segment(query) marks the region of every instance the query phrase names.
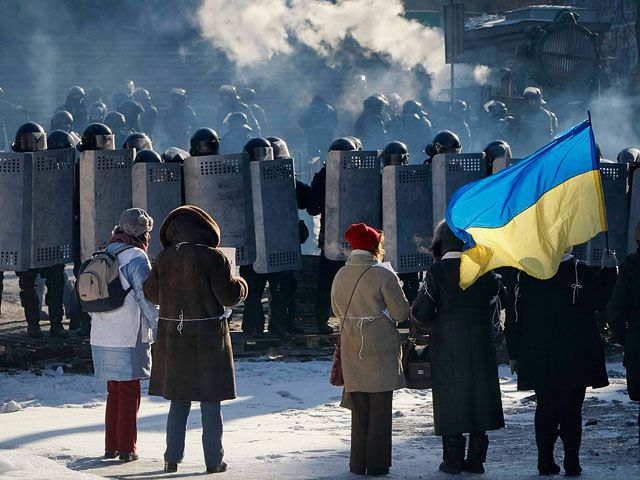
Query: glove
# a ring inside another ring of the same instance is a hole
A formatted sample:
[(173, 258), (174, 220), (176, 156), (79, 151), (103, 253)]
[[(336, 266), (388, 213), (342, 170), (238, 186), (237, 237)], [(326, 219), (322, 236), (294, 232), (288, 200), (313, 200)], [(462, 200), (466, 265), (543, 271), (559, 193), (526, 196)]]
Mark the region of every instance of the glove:
[(518, 360), (509, 360), (509, 365), (511, 372), (511, 374), (517, 374), (518, 372)]
[(601, 268), (616, 268), (618, 265), (617, 259), (613, 250), (605, 249), (603, 252), (601, 262)]

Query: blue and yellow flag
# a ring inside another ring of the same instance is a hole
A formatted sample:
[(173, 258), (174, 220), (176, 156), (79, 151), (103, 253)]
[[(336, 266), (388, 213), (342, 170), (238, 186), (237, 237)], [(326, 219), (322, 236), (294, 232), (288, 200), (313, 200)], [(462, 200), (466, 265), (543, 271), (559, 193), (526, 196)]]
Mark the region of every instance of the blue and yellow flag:
[(563, 254), (568, 247), (584, 243), (607, 228), (600, 173), (591, 121), (588, 119), (561, 134), (553, 141), (535, 153), (497, 174), (462, 187), (453, 195), (447, 210), (446, 221), (455, 234), (465, 242), (465, 250), (462, 254), (460, 270), (460, 287), (464, 289), (471, 285), (482, 275), (495, 268), (509, 266), (522, 270), (535, 278), (548, 279), (556, 274)]

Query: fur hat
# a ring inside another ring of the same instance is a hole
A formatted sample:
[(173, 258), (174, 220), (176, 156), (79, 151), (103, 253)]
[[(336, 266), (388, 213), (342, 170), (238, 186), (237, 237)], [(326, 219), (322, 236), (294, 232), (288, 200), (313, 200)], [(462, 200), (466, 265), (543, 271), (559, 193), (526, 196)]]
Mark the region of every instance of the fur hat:
[(153, 227), (153, 218), (145, 211), (138, 208), (131, 208), (122, 212), (119, 222), (118, 227), (120, 229), (125, 233), (137, 238), (151, 231)]

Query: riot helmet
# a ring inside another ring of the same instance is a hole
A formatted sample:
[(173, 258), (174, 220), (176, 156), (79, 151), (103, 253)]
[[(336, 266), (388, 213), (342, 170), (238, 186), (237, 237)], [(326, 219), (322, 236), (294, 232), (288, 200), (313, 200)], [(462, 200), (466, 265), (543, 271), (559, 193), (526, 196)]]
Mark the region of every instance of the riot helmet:
[(547, 104), (542, 97), (542, 92), (540, 88), (536, 87), (526, 87), (523, 92), (523, 98), (527, 104), (532, 105), (542, 105)]
[(221, 85), (218, 91), (219, 97), (221, 100), (238, 99), (236, 87), (232, 85)]
[(388, 106), (391, 114), (396, 115), (400, 113), (402, 106), (402, 97), (397, 93), (395, 92), (390, 94), (387, 98), (388, 102)]
[(503, 102), (492, 100), (484, 104), (484, 110), (488, 113), (493, 117), (499, 118), (503, 117), (507, 114), (508, 110), (505, 104)]
[(115, 150), (115, 136), (112, 131), (107, 125), (100, 123), (92, 123), (86, 127), (82, 135), (81, 151), (104, 150)]
[[(225, 118), (224, 122), (230, 130), (233, 129), (241, 129), (245, 126), (249, 127), (248, 126), (248, 120), (246, 114), (239, 112), (232, 112)], [(251, 130), (250, 126), (248, 130)]]
[(122, 82), (122, 86), (123, 90), (121, 90), (129, 96), (131, 96), (135, 90), (135, 84), (133, 80), (128, 79), (124, 79)]
[(150, 149), (142, 149), (136, 153), (135, 160), (134, 158), (134, 163), (162, 163), (163, 161), (159, 154), (154, 151)]
[(111, 111), (106, 114), (104, 120), (104, 124), (110, 128), (112, 132), (120, 132), (125, 129), (126, 121), (124, 115), (119, 112), (115, 111)]
[(497, 140), (491, 142), (485, 147), (484, 152), (489, 162), (492, 162), (498, 158), (511, 159), (512, 155), (511, 149), (508, 143), (502, 140)]
[(260, 137), (256, 137), (249, 140), (245, 145), (243, 149), (249, 156), (249, 161), (253, 161), (274, 160), (274, 153), (273, 148), (268, 140), (264, 138)]
[(140, 104), (136, 102), (131, 100), (127, 100), (118, 107), (117, 111), (123, 114), (125, 118), (126, 124), (132, 125), (136, 123), (139, 119), (140, 114), (144, 111)]
[(398, 141), (392, 141), (385, 146), (383, 151), (381, 155), (383, 162), (383, 167), (390, 165), (404, 165), (408, 164), (409, 158), (409, 154), (407, 146), (403, 143)]
[(188, 152), (177, 147), (168, 147), (162, 155), (163, 162), (176, 163), (182, 163), (185, 159), (189, 157), (189, 152)]
[(353, 141), (346, 137), (342, 137), (334, 140), (331, 144), (328, 151), (356, 151), (356, 146)]
[(67, 132), (71, 132), (73, 121), (73, 117), (71, 113), (65, 110), (62, 110), (55, 113), (51, 119), (50, 124), (52, 130), (63, 130)]
[(632, 147), (628, 147), (620, 151), (617, 156), (617, 163), (636, 163), (640, 162), (640, 150)]
[(98, 86), (95, 86), (93, 87), (87, 91), (84, 99), (85, 103), (89, 103), (90, 104), (96, 102), (102, 102), (103, 92), (102, 88)]
[(460, 153), (461, 149), (461, 146), (459, 138), (456, 134), (448, 130), (442, 130), (436, 134), (431, 143), (425, 147), (425, 152), (429, 158), (433, 158), (436, 154), (453, 153)]
[(15, 152), (20, 153), (47, 150), (47, 139), (46, 134), (42, 126), (33, 122), (28, 122), (19, 127), (16, 133), (15, 139), (10, 148)]
[(388, 102), (384, 96), (380, 94), (375, 94), (368, 97), (364, 100), (363, 105), (366, 110), (371, 110), (375, 112), (381, 112), (384, 107), (388, 106)]
[(199, 156), (218, 155), (220, 142), (218, 135), (212, 128), (199, 128), (193, 135), (190, 140), (190, 155), (194, 157)]
[(465, 101), (461, 100), (455, 100), (453, 103), (453, 111), (459, 114), (462, 114), (467, 111), (468, 107), (467, 103)]
[(81, 104), (84, 99), (85, 95), (85, 90), (81, 87), (76, 85), (69, 88), (67, 95), (67, 102), (73, 105), (77, 105)]
[(250, 88), (244, 88), (240, 94), (240, 100), (244, 103), (248, 105), (255, 104), (256, 102), (256, 93), (254, 89)]
[(273, 157), (275, 160), (280, 159), (286, 159), (291, 158), (290, 153), (288, 149), (287, 143), (282, 139), (277, 137), (266, 137), (266, 139), (271, 145), (273, 149)]
[(355, 146), (355, 150), (359, 151), (363, 151), (363, 145), (360, 139), (354, 136), (348, 136), (344, 138), (346, 138), (350, 140), (354, 145)]
[(148, 105), (151, 101), (151, 97), (149, 91), (143, 88), (138, 88), (133, 92), (132, 96), (133, 100), (134, 100), (143, 106)]
[(185, 89), (179, 88), (173, 88), (170, 93), (170, 99), (172, 107), (181, 107), (186, 105), (187, 101), (187, 94)]
[(93, 123), (103, 123), (107, 110), (106, 105), (101, 101), (97, 101), (92, 103), (89, 107), (88, 111), (89, 117), (89, 121)]
[(144, 133), (140, 132), (134, 132), (128, 136), (123, 144), (122, 148), (126, 150), (130, 150), (134, 149), (138, 151), (145, 150), (153, 150), (151, 139)]
[(425, 115), (424, 114), (423, 108), (419, 101), (409, 100), (403, 103), (402, 109), (402, 113), (407, 115), (411, 115), (415, 114), (419, 116)]
[(76, 141), (72, 135), (68, 132), (63, 130), (56, 130), (47, 135), (47, 150), (54, 150), (74, 148), (76, 145)]

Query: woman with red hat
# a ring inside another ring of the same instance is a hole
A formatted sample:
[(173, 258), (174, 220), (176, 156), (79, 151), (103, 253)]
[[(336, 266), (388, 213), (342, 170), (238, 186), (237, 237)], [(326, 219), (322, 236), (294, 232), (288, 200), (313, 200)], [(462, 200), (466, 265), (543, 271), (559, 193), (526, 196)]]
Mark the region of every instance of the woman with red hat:
[(392, 402), (393, 391), (405, 387), (405, 381), (402, 368), (401, 342), (396, 324), (406, 320), (410, 317), (410, 307), (403, 292), (397, 275), (381, 263), (384, 253), (384, 238), (382, 233), (367, 225), (361, 223), (352, 225), (345, 234), (346, 240), (351, 244), (352, 252), (344, 267), (339, 270), (332, 284), (331, 298), (333, 312), (341, 321), (340, 345), (345, 394), (341, 404), (352, 411), (350, 471), (357, 475), (388, 475), (391, 464)]

